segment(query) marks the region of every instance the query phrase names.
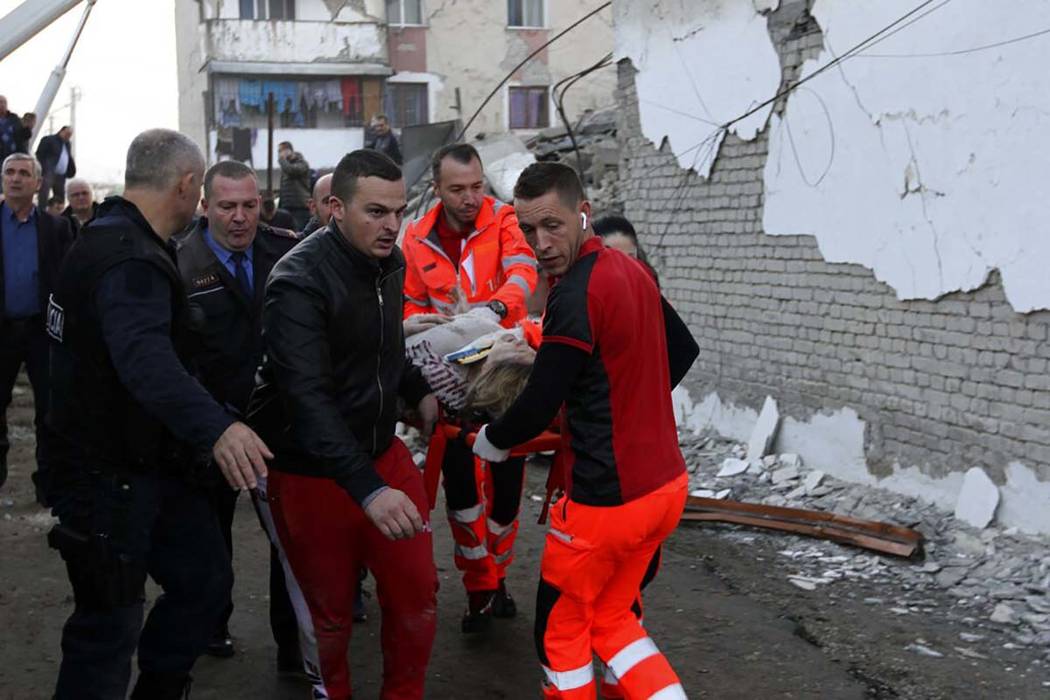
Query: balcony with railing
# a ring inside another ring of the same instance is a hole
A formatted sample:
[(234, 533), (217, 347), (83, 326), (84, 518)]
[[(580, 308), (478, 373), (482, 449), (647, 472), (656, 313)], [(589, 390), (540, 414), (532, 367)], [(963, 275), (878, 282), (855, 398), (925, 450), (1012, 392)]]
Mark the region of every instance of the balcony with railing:
[(347, 22), (287, 20), (210, 19), (201, 24), (204, 53), (212, 73), (247, 73), (268, 74), (285, 73), (322, 75), (361, 74), (390, 74), (385, 27), (375, 22)]

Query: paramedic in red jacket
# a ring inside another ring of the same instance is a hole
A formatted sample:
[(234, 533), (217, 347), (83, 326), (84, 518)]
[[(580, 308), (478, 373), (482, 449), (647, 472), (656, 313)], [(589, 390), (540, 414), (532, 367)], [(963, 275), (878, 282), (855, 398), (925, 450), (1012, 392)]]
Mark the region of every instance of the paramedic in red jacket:
[(573, 169), (558, 163), (536, 163), (524, 170), (515, 187), (515, 206), (522, 226), (553, 285), (544, 316), (543, 338), (528, 386), (503, 416), (480, 430), (473, 451), (484, 459), (498, 463), (513, 446), (527, 441), (546, 428), (564, 402), (566, 411), (567, 493), (551, 507), (551, 524), (543, 553), (534, 632), (545, 675), (545, 698), (594, 699), (593, 653), (611, 670), (627, 698), (685, 699), (678, 677), (631, 610), (656, 550), (677, 525), (686, 499), (687, 480), (669, 393), (698, 355), (698, 348), (681, 319), (661, 296), (652, 277), (636, 260), (603, 245), (590, 228), (591, 208)]

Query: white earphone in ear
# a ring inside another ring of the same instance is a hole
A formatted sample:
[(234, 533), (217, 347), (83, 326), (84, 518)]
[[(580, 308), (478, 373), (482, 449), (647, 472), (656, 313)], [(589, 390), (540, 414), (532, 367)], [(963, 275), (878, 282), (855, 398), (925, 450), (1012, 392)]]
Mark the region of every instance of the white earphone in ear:
[(588, 226), (588, 218), (586, 213), (582, 212), (580, 213), (583, 230), (586, 230)]

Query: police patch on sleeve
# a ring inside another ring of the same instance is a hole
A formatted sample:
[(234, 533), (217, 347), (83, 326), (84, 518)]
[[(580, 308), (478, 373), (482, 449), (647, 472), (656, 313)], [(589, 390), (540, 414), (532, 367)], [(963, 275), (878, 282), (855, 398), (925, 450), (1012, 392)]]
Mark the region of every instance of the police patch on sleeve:
[(49, 297), (46, 319), (46, 329), (49, 336), (59, 342), (63, 341), (64, 320), (65, 314), (63, 307), (57, 304), (52, 293)]

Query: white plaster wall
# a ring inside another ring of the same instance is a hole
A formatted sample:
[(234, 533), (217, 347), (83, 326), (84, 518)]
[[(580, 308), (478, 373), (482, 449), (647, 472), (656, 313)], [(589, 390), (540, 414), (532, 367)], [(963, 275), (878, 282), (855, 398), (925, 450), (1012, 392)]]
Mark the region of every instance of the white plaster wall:
[[(903, 299), (935, 299), (947, 293), (982, 286), (992, 268), (1000, 268), (1008, 301), (1020, 312), (1050, 308), (1050, 277), (1044, 270), (1050, 254), (1046, 204), (1050, 199), (1050, 134), (1050, 74), (1045, 67), (1050, 41), (1045, 37), (961, 55), (919, 56), (970, 49), (1025, 35), (1050, 24), (1050, 3), (1040, 0), (1013, 0), (1007, 8), (984, 0), (956, 0), (857, 57), (820, 76), (789, 98), (784, 119), (772, 118), (770, 152), (765, 172), (764, 229), (771, 234), (813, 234), (828, 261), (858, 263), (870, 268)], [(803, 66), (803, 77), (913, 8), (914, 0), (859, 3), (846, 0), (816, 0), (812, 10), (825, 35), (825, 52)]]
[(273, 62), (346, 62), (361, 61), (386, 62), (386, 35), (381, 26), (373, 23), (356, 23), (231, 20), (224, 20), (208, 23), (209, 37), (208, 48), (212, 58), (220, 60)]
[[(694, 169), (704, 176), (708, 176), (722, 138), (717, 127), (774, 95), (782, 78), (779, 60), (767, 31), (767, 21), (753, 3), (740, 0), (657, 0), (653, 2), (614, 1), (615, 58), (630, 58), (637, 71), (636, 82), (642, 131), (658, 147), (666, 136), (682, 168)], [(771, 106), (732, 126), (730, 131), (747, 140), (754, 139), (767, 122)], [(757, 8), (767, 11), (775, 4), (767, 1), (758, 3)]]
[[(363, 147), (364, 133), (363, 128), (321, 129), (305, 129), (275, 128), (274, 133), (274, 185), (276, 190), (279, 184), (279, 167), (277, 162), (276, 145), (283, 141), (290, 141), (298, 152), (302, 153), (313, 169), (317, 170), (334, 168), (346, 153)], [(265, 171), (267, 164), (267, 135), (265, 129), (260, 129), (252, 149), (253, 165), (257, 170)], [(213, 150), (217, 134), (213, 129), (211, 136)], [(265, 188), (265, 177), (260, 185)], [(218, 158), (212, 153), (213, 162)]]
[[(939, 478), (929, 476), (919, 466), (894, 464), (891, 475), (878, 478), (868, 470), (864, 442), (865, 423), (852, 408), (845, 408), (838, 411), (819, 413), (804, 421), (788, 417), (782, 420), (774, 447), (774, 452), (799, 454), (807, 468), (817, 469), (844, 481), (878, 487), (893, 492), (922, 499), (948, 511), (954, 510), (963, 482), (965, 469)], [(1033, 470), (1018, 461), (1005, 466), (1005, 483), (999, 485), (1000, 502), (995, 521), (1005, 527), (1015, 527), (1025, 532), (1050, 534), (1050, 482), (1041, 481)], [(717, 393), (707, 394), (695, 405), (686, 389), (678, 386), (673, 393), (676, 420), (680, 428), (699, 434), (708, 430), (740, 442), (747, 442), (758, 416), (757, 410), (724, 402)]]

